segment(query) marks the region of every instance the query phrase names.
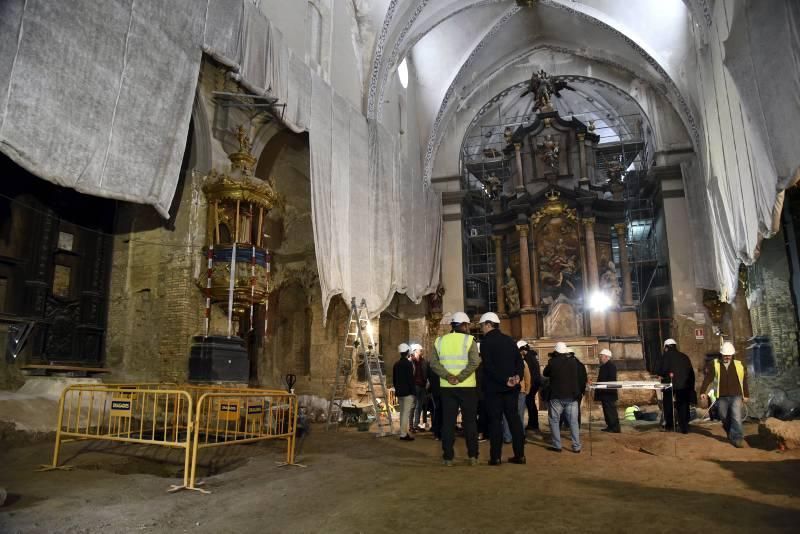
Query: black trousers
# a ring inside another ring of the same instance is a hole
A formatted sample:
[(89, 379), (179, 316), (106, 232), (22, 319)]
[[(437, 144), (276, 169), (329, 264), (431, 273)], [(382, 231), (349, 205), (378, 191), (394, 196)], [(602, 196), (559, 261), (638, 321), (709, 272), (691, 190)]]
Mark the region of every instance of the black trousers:
[[(675, 415), (677, 418), (677, 430), (687, 434), (690, 414), (690, 403), (692, 396), (692, 389), (674, 390), (674, 408), (673, 405), (673, 391), (670, 389), (664, 390), (663, 401), (663, 406), (665, 425), (667, 431), (672, 431), (675, 427)], [(673, 416), (673, 408), (675, 413)]]
[(524, 433), (518, 411), (519, 391), (510, 391), (506, 392), (486, 392), (485, 398), (489, 420), (490, 448), (490, 460), (501, 460), (503, 442), (502, 433), (502, 419), (505, 415), (511, 431), (513, 452), (515, 457), (524, 457)]
[(453, 388), (443, 387), (441, 391), (442, 409), (442, 426), (441, 431), (443, 455), (443, 460), (452, 460), (454, 456), (455, 431), (457, 415), (460, 407), (462, 417), (462, 423), (467, 447), (468, 457), (473, 458), (478, 458), (477, 412), (478, 393), (476, 388), (457, 387)]
[(442, 431), (442, 427), (443, 409), (441, 397), (439, 394), (432, 394), (431, 398), (433, 409), (432, 424), (431, 431), (434, 436), (441, 439)]
[(479, 397), (477, 405), (477, 427), (479, 435), (486, 437), (489, 432), (487, 411), (486, 410), (486, 405), (483, 394), (479, 392)]
[(690, 405), (692, 397), (692, 389), (684, 389), (675, 391), (676, 414), (677, 414), (678, 429), (683, 433), (687, 433), (689, 428), (690, 410)]
[(539, 431), (538, 409), (536, 402), (536, 396), (537, 392), (532, 392), (527, 395), (526, 400), (526, 405), (528, 412), (528, 418), (527, 429)]
[(620, 432), (620, 427), (616, 405), (617, 401), (614, 399), (602, 399), (601, 401), (606, 427), (613, 432)]

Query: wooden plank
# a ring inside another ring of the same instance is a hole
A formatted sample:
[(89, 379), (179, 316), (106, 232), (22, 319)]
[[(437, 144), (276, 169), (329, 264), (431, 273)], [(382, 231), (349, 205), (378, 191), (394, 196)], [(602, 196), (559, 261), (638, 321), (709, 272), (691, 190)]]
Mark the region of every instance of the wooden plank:
[(110, 373), (112, 370), (105, 368), (99, 368), (78, 366), (56, 365), (34, 364), (30, 364), (21, 367), (22, 370), (43, 370), (57, 372), (75, 372), (98, 373)]

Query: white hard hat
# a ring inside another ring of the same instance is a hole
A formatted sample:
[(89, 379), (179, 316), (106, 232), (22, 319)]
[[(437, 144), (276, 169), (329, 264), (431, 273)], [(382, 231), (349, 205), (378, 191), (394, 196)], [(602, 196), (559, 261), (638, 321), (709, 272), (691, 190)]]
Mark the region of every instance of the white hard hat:
[(567, 354), (570, 352), (567, 346), (564, 342), (559, 342), (555, 344), (554, 350), (555, 352), (561, 354)]
[(734, 355), (736, 352), (734, 345), (730, 342), (725, 342), (722, 347), (720, 351), (722, 355)]
[(519, 340), (516, 344), (519, 349), (520, 349), (523, 347), (528, 346), (528, 342), (524, 340)]
[(416, 343), (412, 343), (411, 345), (410, 343), (409, 350), (412, 352), (419, 350), (423, 348), (420, 344)]
[(402, 343), (398, 345), (398, 352), (403, 353), (408, 352), (410, 349), (409, 345), (405, 343)]
[(608, 358), (612, 357), (612, 354), (610, 350), (608, 349), (603, 349), (600, 351), (600, 355), (604, 355), (610, 357)]
[(677, 345), (677, 343), (674, 339), (670, 338), (664, 342), (664, 345), (665, 347), (671, 345)]
[(451, 324), (471, 323), (471, 321), (469, 317), (466, 313), (462, 312), (457, 312), (453, 314), (453, 315), (450, 321)]
[(483, 323), (488, 321), (493, 323), (500, 324), (500, 320), (496, 313), (492, 312), (488, 312), (483, 314), (480, 318), (479, 323)]

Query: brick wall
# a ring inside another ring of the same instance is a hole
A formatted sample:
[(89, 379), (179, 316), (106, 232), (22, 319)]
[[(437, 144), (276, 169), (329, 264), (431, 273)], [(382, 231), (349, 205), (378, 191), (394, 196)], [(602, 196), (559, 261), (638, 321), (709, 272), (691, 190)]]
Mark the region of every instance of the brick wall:
[(188, 175), (185, 180), (177, 212), (171, 222), (164, 221), (149, 207), (130, 204), (121, 205), (118, 212), (112, 260), (106, 345), (106, 365), (113, 371), (108, 380), (171, 381), (184, 382), (187, 377), (191, 336), (200, 333), (202, 328), (203, 298), (195, 283), (200, 271), (206, 208), (200, 188), (200, 178)]
[(751, 381), (751, 408), (760, 416), (765, 409), (770, 392), (776, 387), (789, 391), (796, 391), (800, 386), (800, 365), (798, 365), (798, 328), (790, 283), (790, 269), (782, 233), (774, 237), (763, 242), (760, 259), (750, 270), (748, 297), (753, 330), (753, 334), (770, 338), (778, 372), (777, 376), (754, 377)]

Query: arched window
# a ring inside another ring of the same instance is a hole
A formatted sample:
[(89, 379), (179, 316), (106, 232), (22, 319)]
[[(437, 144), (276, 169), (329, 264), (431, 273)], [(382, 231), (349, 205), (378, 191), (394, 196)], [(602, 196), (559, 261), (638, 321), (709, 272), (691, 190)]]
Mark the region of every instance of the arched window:
[(322, 16), (316, 5), (312, 2), (308, 2), (307, 6), (308, 16), (308, 46), (307, 50), (308, 56), (316, 65), (321, 65), (322, 53)]

